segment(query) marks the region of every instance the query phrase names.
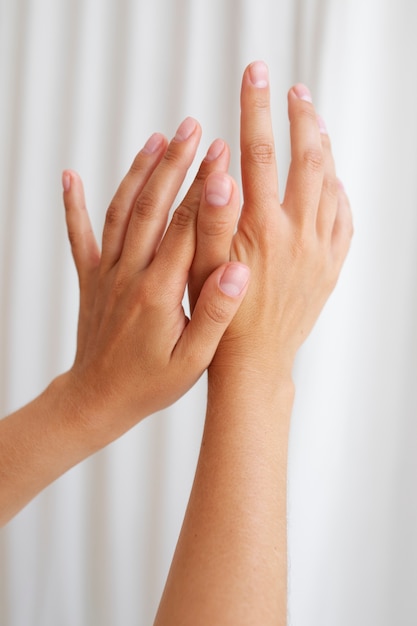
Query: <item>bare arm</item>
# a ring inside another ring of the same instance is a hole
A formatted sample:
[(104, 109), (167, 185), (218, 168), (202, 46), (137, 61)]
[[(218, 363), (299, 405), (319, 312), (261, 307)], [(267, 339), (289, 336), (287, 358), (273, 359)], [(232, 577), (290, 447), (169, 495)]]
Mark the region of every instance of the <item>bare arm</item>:
[[(292, 159), (284, 200), (280, 205), (270, 116), (268, 75), (264, 65), (256, 62), (245, 72), (242, 88), (241, 148), (244, 203), (237, 233), (233, 236), (230, 257), (248, 264), (251, 269), (251, 282), (245, 301), (223, 337), (209, 370), (208, 406), (204, 433), (195, 480), (180, 537), (156, 621), (157, 625), (196, 624), (203, 625), (285, 624), (287, 567), (286, 532), (286, 493), (288, 433), (294, 393), (292, 371), (295, 354), (308, 334), (335, 284), (348, 249), (352, 232), (351, 216), (347, 199), (337, 180), (328, 137), (321, 120), (317, 118), (307, 89), (299, 84), (288, 93)], [(226, 256), (208, 259), (198, 240), (195, 266), (203, 275)]]
[[(138, 155), (116, 194), (107, 213), (101, 254), (96, 243), (85, 206), (81, 181), (75, 173), (66, 171), (63, 178), (67, 225), (80, 284), (80, 307), (77, 352), (73, 368), (52, 382), (46, 391), (25, 407), (0, 421), (0, 524), (4, 524), (42, 489), (68, 469), (121, 435), (149, 414), (171, 404), (191, 387), (210, 362), (223, 333), (245, 295), (249, 272), (241, 263), (222, 263), (205, 281), (190, 320), (183, 313), (182, 300), (195, 250), (195, 224), (203, 181), (212, 174), (210, 193), (203, 203), (217, 202), (219, 190), (215, 171), (227, 169), (229, 156), (227, 147), (215, 142), (202, 164), (198, 175), (163, 236), (169, 210), (195, 154), (201, 133), (199, 125), (188, 118), (168, 147), (164, 136), (154, 135)], [(236, 184), (230, 181), (230, 192), (224, 202), (235, 222), (238, 208)], [(235, 289), (230, 295), (231, 282)]]

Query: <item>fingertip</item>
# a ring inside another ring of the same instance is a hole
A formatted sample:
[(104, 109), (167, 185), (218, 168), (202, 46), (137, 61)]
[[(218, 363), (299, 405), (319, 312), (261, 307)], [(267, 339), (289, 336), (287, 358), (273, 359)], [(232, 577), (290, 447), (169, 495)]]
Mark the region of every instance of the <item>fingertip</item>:
[(345, 193), (345, 189), (344, 185), (340, 179), (338, 178), (337, 177), (337, 182), (339, 190)]
[(65, 169), (62, 173), (62, 183), (63, 191), (67, 193), (76, 189), (74, 188), (82, 188), (82, 183), (81, 178), (77, 172), (73, 170), (69, 169)]
[(226, 173), (218, 172), (212, 172), (207, 178), (205, 182), (205, 199), (207, 204), (216, 207), (225, 206), (229, 204), (231, 199), (233, 188), (233, 180), (231, 176)]
[(247, 74), (249, 78), (251, 85), (256, 88), (261, 89), (266, 89), (269, 85), (269, 71), (268, 67), (264, 61), (260, 60), (251, 63), (247, 68)]
[(181, 142), (188, 140), (194, 133), (197, 129), (201, 133), (201, 128), (199, 122), (195, 118), (191, 117), (186, 117), (183, 121), (178, 128), (174, 137), (174, 141)]
[(297, 83), (290, 89), (289, 93), (289, 97), (291, 97), (305, 101), (311, 103), (313, 102), (311, 93), (309, 89), (305, 84), (301, 83)]
[(327, 127), (325, 122), (323, 118), (319, 115), (317, 115), (317, 120), (320, 132), (323, 135), (328, 135)]
[(249, 267), (241, 263), (234, 262), (227, 265), (220, 277), (219, 282), (219, 287), (222, 293), (232, 298), (237, 298), (242, 295), (248, 285), (250, 276), (250, 271)]
[(62, 173), (62, 185), (64, 192), (68, 193), (70, 191), (71, 187), (71, 171), (69, 170), (64, 170)]
[(141, 151), (144, 155), (152, 155), (161, 151), (163, 146), (166, 147), (167, 143), (165, 136), (160, 133), (153, 133), (146, 142)]
[(224, 152), (227, 146), (224, 140), (219, 138), (213, 141), (208, 150), (205, 159), (208, 162), (212, 162), (219, 158)]

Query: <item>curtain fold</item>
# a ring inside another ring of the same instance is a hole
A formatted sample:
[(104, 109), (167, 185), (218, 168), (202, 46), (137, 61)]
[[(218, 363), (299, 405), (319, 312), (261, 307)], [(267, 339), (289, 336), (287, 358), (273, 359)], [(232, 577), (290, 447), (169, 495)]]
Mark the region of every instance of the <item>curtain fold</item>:
[[(339, 172), (351, 199), (356, 230), (352, 249), (338, 285), (311, 337), (300, 353), (295, 373), (297, 392), (290, 441), (289, 504), (289, 613), (293, 626), (392, 626), (414, 626), (417, 619), (415, 584), (417, 577), (417, 294), (417, 176), (417, 73), (416, 6), (404, 0), (339, 3), (335, 0), (195, 0), (63, 0), (0, 0), (0, 415), (5, 415), (37, 395), (53, 377), (70, 367), (74, 353), (78, 297), (76, 276), (66, 239), (60, 182), (61, 171), (68, 166), (81, 172), (95, 229), (99, 235), (108, 202), (133, 158), (151, 133), (158, 130), (171, 137), (185, 115), (196, 116), (203, 128), (200, 158), (214, 138), (221, 136), (232, 146), (231, 174), (239, 178), (239, 90), (242, 71), (248, 62), (262, 57), (270, 66), (278, 159), (282, 190), (290, 158), (285, 94), (293, 82), (307, 82), (330, 131)], [(172, 408), (148, 418), (126, 435), (52, 484), (0, 532), (0, 624), (7, 626), (151, 625), (164, 584), (191, 487), (203, 427), (206, 384), (204, 379)]]

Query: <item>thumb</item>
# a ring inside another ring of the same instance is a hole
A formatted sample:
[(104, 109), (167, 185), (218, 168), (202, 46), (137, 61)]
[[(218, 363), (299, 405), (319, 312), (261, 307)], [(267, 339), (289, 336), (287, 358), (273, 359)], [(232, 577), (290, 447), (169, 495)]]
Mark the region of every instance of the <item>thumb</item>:
[(220, 266), (209, 276), (203, 286), (195, 306), (190, 322), (186, 327), (175, 349), (175, 356), (179, 357), (183, 363), (190, 363), (194, 367), (202, 371), (208, 367), (216, 351), (218, 345), (224, 333), (240, 306), (246, 293), (249, 281), (250, 271), (247, 266), (236, 262), (230, 262)]

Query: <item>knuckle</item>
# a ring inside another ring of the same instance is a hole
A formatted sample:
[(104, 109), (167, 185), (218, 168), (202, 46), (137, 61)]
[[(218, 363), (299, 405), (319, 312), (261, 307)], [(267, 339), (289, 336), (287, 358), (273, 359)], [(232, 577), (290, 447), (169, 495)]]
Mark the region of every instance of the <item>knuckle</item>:
[(130, 169), (130, 173), (134, 175), (143, 172), (143, 158), (141, 153), (140, 153), (138, 154), (137, 154), (132, 163)]
[[(162, 290), (160, 284), (155, 284), (155, 281), (143, 276), (137, 289), (134, 293), (131, 288), (131, 283), (130, 279), (126, 280), (121, 280), (120, 284), (126, 296), (125, 301), (130, 304), (130, 307), (140, 313), (148, 315), (156, 321), (159, 317), (158, 311), (164, 308), (164, 299), (165, 295)], [(125, 308), (128, 308), (129, 304), (125, 304)]]
[(153, 217), (154, 219), (156, 202), (152, 194), (148, 192), (144, 191), (137, 200), (134, 207), (134, 212), (141, 220), (148, 221), (152, 220)]
[(245, 234), (249, 245), (253, 247), (254, 233), (260, 250), (262, 250), (262, 254), (268, 256), (272, 255), (272, 257), (275, 255), (277, 247), (277, 243), (280, 239), (280, 235), (276, 222), (271, 220), (258, 218), (253, 224), (252, 231)]
[(206, 176), (203, 176), (200, 171), (196, 176), (191, 186), (183, 199), (179, 208), (183, 207), (192, 214), (193, 218), (197, 215), (199, 206), (200, 204), (202, 189)]
[(232, 226), (231, 222), (225, 219), (215, 219), (212, 215), (211, 218), (200, 218), (199, 221), (198, 230), (205, 236), (209, 238), (217, 238), (227, 234), (231, 232)]
[(294, 260), (304, 256), (306, 248), (305, 239), (301, 237), (299, 237), (292, 242), (291, 247), (291, 258)]
[(174, 147), (171, 145), (168, 149), (164, 156), (164, 162), (169, 165), (175, 166), (179, 166), (182, 162), (183, 161), (183, 157), (182, 153), (177, 151), (176, 146)]
[(112, 202), (109, 207), (106, 214), (106, 225), (109, 226), (115, 225), (118, 221), (119, 217), (119, 211), (117, 206)]
[(269, 165), (274, 163), (275, 159), (275, 151), (274, 146), (272, 142), (264, 141), (254, 141), (247, 146), (245, 152), (245, 158), (252, 163), (257, 164), (264, 164)]
[(230, 318), (228, 308), (225, 302), (218, 299), (214, 301), (210, 301), (206, 303), (205, 308), (205, 312), (207, 316), (210, 320), (216, 324), (223, 325), (228, 322)]
[(187, 229), (195, 222), (196, 212), (193, 205), (189, 204), (189, 203), (185, 201), (178, 207), (173, 214), (171, 222), (172, 226), (179, 230), (183, 230)]
[(110, 281), (108, 272), (99, 273), (98, 280), (98, 292), (105, 294), (106, 299), (110, 301), (119, 301), (123, 294), (126, 288), (127, 281), (126, 274), (119, 270), (115, 272)]
[(269, 98), (265, 93), (261, 92), (256, 92), (253, 96), (253, 105), (256, 109), (261, 110), (268, 110), (270, 107), (270, 103)]
[(209, 168), (208, 168), (206, 163), (204, 161), (200, 166), (195, 177), (194, 182), (194, 186), (195, 186), (199, 189), (201, 188), (205, 181), (209, 172)]
[(153, 308), (157, 305), (158, 301), (158, 296), (159, 292), (154, 283), (148, 280), (144, 280), (141, 285), (140, 294), (140, 298), (141, 306), (145, 309), (149, 309)]
[(304, 167), (309, 171), (315, 173), (320, 173), (323, 171), (324, 163), (324, 157), (322, 151), (318, 148), (313, 148), (311, 147), (304, 150), (301, 155), (301, 160)]
[(332, 147), (330, 138), (328, 134), (326, 133), (321, 133), (321, 142), (326, 151), (331, 153)]
[(123, 292), (124, 292), (126, 284), (126, 280), (124, 276), (123, 276), (119, 274), (115, 277), (112, 288), (114, 294), (115, 294), (116, 298), (120, 297)]
[(312, 253), (313, 245), (312, 237), (310, 233), (302, 230), (294, 239), (291, 246), (292, 257), (294, 260), (304, 258), (308, 256)]

